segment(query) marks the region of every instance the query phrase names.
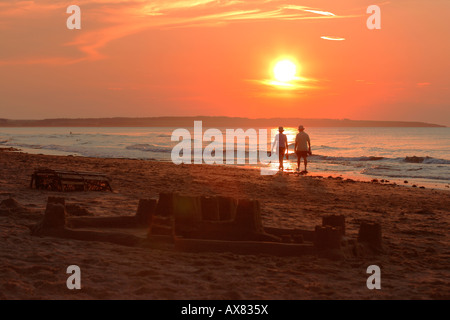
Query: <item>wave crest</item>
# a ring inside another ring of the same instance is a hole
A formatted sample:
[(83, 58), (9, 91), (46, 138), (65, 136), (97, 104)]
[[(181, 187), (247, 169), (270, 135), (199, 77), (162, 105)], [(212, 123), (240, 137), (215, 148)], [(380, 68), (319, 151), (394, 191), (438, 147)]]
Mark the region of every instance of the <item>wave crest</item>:
[(154, 152), (159, 153), (157, 152), (164, 153), (171, 153), (172, 149), (173, 148), (168, 147), (165, 147), (151, 144), (136, 144), (125, 147), (128, 150), (136, 150), (146, 152)]
[(427, 156), (423, 157), (411, 156), (412, 157), (407, 156), (404, 158), (404, 162), (411, 163), (433, 164), (450, 164), (450, 160), (440, 159), (434, 158)]

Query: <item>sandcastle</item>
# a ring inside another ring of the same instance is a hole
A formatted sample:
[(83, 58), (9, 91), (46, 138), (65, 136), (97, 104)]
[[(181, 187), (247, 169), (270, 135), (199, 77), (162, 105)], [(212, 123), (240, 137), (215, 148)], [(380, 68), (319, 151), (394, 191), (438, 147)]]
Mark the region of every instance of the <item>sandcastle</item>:
[(109, 242), (129, 246), (162, 248), (188, 252), (232, 252), (240, 254), (266, 254), (282, 256), (298, 256), (333, 252), (338, 255), (346, 250), (355, 253), (358, 245), (365, 243), (371, 248), (377, 251), (381, 251), (381, 227), (379, 223), (367, 222), (361, 223), (358, 238), (351, 240), (346, 237), (345, 216), (335, 214), (323, 216), (321, 225), (312, 230), (273, 228), (263, 226), (259, 201), (248, 199), (237, 199), (219, 196), (215, 197), (189, 196), (172, 193), (161, 193), (158, 199), (140, 199), (135, 216), (103, 217), (67, 217), (65, 198), (49, 197), (43, 219), (31, 229), (32, 234), (38, 236), (49, 236), (81, 240)]

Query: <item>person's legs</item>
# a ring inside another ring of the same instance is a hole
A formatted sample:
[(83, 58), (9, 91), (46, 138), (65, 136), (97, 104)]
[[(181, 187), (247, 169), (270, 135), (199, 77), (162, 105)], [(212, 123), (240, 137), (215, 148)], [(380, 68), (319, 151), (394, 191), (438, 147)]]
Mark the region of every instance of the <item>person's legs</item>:
[(283, 170), (284, 169), (283, 164), (284, 155), (285, 151), (285, 148), (279, 148), (279, 169)]
[(280, 152), (279, 154), (279, 168), (281, 169), (283, 166), (283, 156)]
[(307, 152), (301, 151), (299, 151), (297, 155), (298, 159), (297, 161), (298, 169), (300, 169), (300, 166), (301, 158), (303, 158), (303, 162), (305, 167), (305, 170), (303, 171), (307, 171)]

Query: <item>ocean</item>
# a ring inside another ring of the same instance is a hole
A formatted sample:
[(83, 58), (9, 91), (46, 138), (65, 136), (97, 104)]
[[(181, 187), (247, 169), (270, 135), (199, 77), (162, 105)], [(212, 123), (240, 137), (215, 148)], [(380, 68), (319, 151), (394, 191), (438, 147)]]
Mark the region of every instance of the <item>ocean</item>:
[[(450, 128), (380, 128), (376, 127), (364, 128), (349, 128), (313, 127), (305, 129), (311, 139), (313, 156), (309, 157), (308, 170), (311, 175), (340, 176), (365, 181), (375, 179), (384, 180), (410, 186), (414, 185), (448, 190), (450, 186)], [(74, 128), (29, 127), (25, 128), (0, 128), (0, 147), (12, 147), (20, 149), (24, 152), (54, 155), (68, 155), (107, 158), (128, 158), (165, 161), (171, 161), (172, 148), (179, 142), (171, 142), (172, 132), (178, 128), (161, 127), (143, 128), (130, 128), (118, 127), (110, 128), (78, 127)], [(290, 153), (293, 152), (293, 144), (297, 131), (293, 128), (285, 128), (290, 146)], [(285, 170), (292, 172), (296, 167), (296, 157), (291, 154), (290, 159), (285, 161)], [(271, 164), (270, 169), (277, 170), (279, 164)], [(269, 128), (274, 136), (276, 132), (275, 128)], [(259, 165), (248, 164), (243, 166), (254, 167)], [(185, 128), (191, 131), (193, 137), (193, 128)], [(225, 134), (225, 128), (217, 128), (221, 130)], [(209, 141), (203, 145), (209, 145)]]

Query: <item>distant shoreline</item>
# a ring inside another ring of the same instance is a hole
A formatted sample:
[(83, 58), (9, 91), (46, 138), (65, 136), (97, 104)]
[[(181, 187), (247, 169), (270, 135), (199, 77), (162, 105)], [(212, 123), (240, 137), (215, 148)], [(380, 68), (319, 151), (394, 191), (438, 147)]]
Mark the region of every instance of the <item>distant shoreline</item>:
[(198, 116), (194, 117), (154, 117), (132, 118), (119, 117), (109, 118), (65, 118), (34, 120), (24, 120), (0, 119), (0, 127), (192, 127), (195, 121), (202, 121), (204, 127), (254, 128), (257, 127), (276, 127), (280, 125), (287, 127), (295, 127), (301, 124), (307, 127), (445, 127), (447, 126), (422, 122), (396, 121), (353, 120), (347, 119), (313, 119), (291, 118), (260, 118), (256, 119), (233, 117), (219, 117)]

